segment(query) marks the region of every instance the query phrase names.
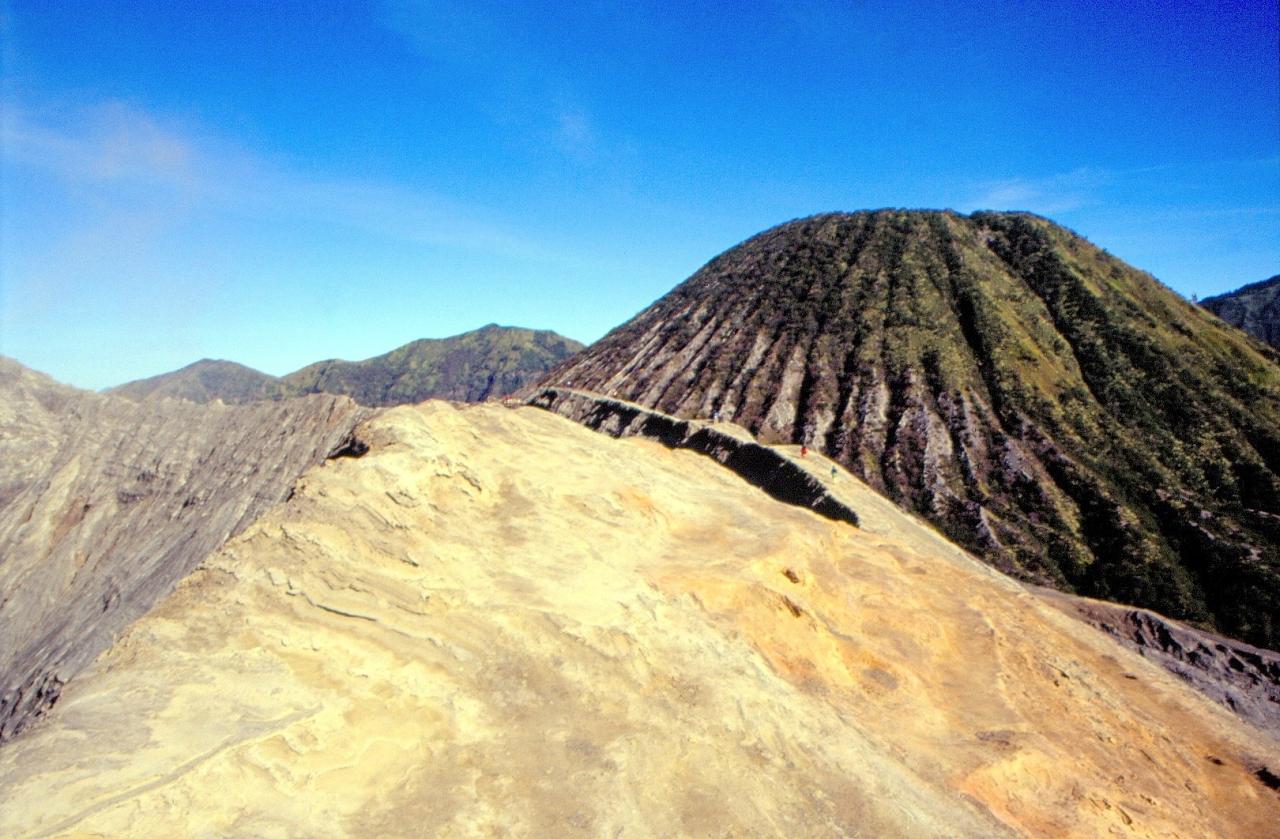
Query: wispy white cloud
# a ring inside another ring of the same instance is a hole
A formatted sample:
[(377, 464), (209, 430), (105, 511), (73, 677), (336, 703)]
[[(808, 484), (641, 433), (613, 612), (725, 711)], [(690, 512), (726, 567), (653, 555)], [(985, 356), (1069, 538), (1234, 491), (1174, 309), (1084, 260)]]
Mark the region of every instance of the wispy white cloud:
[(1047, 215), (1069, 212), (1103, 201), (1103, 191), (1113, 179), (1114, 175), (1103, 170), (1086, 167), (1081, 167), (1068, 172), (1041, 177), (1017, 177), (984, 182), (977, 185), (973, 197), (962, 205), (963, 210), (991, 209), (996, 210), (1028, 210)]
[(542, 247), (492, 218), (487, 210), (435, 193), (346, 174), (318, 175), (295, 170), (286, 162), (244, 147), (201, 127), (166, 120), (128, 103), (112, 102), (88, 106), (69, 113), (36, 113), (16, 103), (5, 103), (5, 117), (0, 126), (0, 154), (6, 167), (25, 167), (52, 177), (105, 209), (136, 211), (140, 197), (145, 205), (179, 211), (207, 209), (253, 217), (298, 219), (324, 226), (354, 227), (389, 239), (536, 258), (547, 255)]
[[(1278, 205), (1265, 202), (1270, 195), (1266, 185), (1280, 182), (1280, 156), (1257, 159), (1235, 159), (1117, 169), (1088, 166), (1042, 176), (1022, 176), (972, 182), (967, 189), (968, 198), (958, 205), (961, 210), (1026, 210), (1051, 215), (1087, 209), (1091, 211), (1128, 207), (1130, 211), (1141, 206), (1143, 214), (1156, 215), (1213, 217), (1275, 213)], [(1223, 203), (1229, 195), (1236, 201), (1241, 181), (1256, 184), (1251, 200), (1263, 199), (1263, 203), (1235, 204)]]
[(68, 188), (101, 192), (124, 189), (140, 189), (148, 191), (153, 199), (189, 201), (200, 188), (205, 174), (195, 138), (173, 131), (141, 111), (118, 102), (98, 104), (68, 112), (34, 114), (16, 102), (3, 102), (4, 119), (0, 121), (0, 156), (5, 167), (26, 167), (53, 176)]

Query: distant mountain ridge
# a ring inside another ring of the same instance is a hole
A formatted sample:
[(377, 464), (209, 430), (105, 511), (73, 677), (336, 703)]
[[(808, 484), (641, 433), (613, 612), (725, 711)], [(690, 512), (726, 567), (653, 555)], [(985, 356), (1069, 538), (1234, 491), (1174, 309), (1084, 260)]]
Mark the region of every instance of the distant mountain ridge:
[(556, 365), (583, 348), (582, 344), (552, 332), (493, 325), (450, 338), (417, 340), (380, 356), (360, 362), (333, 360), (319, 362), (282, 377), (286, 386), (300, 393), (331, 393), (348, 395), (361, 404), (380, 406), (416, 402), (429, 398), (474, 402), (505, 396), (545, 374)]
[(291, 394), (281, 379), (232, 361), (212, 359), (202, 359), (176, 371), (130, 382), (111, 388), (107, 392), (137, 401), (148, 398), (173, 398), (202, 403), (220, 400), (228, 404), (244, 404), (255, 401), (282, 398)]
[(838, 460), (901, 505), (928, 518), (952, 539), (1010, 573), (1094, 597), (1131, 603), (1208, 625), (1265, 648), (1280, 644), (1280, 366), (1277, 357), (1153, 279), (1049, 220), (1028, 214), (885, 210), (812, 216), (768, 230), (717, 257), (664, 297), (556, 370), (545, 382), (618, 397), (682, 417), (719, 417), (743, 425), (766, 441), (804, 442)]
[(1227, 322), (1253, 335), (1276, 349), (1280, 349), (1280, 274), (1266, 280), (1246, 285), (1234, 291), (1200, 300), (1200, 305), (1213, 312)]
[(170, 373), (126, 383), (107, 391), (136, 400), (168, 397), (203, 403), (219, 399), (231, 405), (316, 393), (346, 395), (363, 405), (382, 406), (417, 402), (431, 398), (470, 402), (502, 397), (537, 379), (584, 346), (553, 332), (493, 325), (444, 339), (420, 339), (374, 358), (353, 362), (334, 359), (318, 362), (279, 378), (234, 362), (205, 359)]

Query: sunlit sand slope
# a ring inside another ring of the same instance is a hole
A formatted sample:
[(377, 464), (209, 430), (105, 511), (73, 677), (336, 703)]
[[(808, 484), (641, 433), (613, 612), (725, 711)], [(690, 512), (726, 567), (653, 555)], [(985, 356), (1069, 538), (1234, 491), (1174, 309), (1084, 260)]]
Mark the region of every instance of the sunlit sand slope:
[(842, 473), (834, 480), (860, 514), (861, 530), (773, 500), (706, 457), (637, 439), (615, 440), (540, 410), (427, 404), (390, 410), (363, 427), (370, 451), (361, 458), (331, 460), (303, 475), (293, 496), (215, 554), (66, 691), (50, 719), (0, 750), (0, 836), (755, 836), (1266, 836), (1280, 823), (1280, 798), (1256, 773), (1280, 765), (1278, 746), (1145, 661), (982, 566)]

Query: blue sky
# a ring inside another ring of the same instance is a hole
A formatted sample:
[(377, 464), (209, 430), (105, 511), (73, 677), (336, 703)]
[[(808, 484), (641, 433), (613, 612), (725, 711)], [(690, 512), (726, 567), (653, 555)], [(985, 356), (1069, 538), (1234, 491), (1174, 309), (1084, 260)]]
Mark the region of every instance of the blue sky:
[(771, 225), (816, 212), (895, 206), (1033, 210), (1061, 222), (1187, 295), (1218, 293), (1280, 272), (1280, 31), (1275, 3), (868, 2), (642, 3), (327, 2), (58, 3), (0, 0), (0, 352), (76, 385), (96, 388), (176, 368), (202, 357), (230, 358), (278, 375), (327, 357), (365, 358), (417, 338), (447, 336), (491, 322), (549, 328), (588, 343), (638, 311), (718, 253)]

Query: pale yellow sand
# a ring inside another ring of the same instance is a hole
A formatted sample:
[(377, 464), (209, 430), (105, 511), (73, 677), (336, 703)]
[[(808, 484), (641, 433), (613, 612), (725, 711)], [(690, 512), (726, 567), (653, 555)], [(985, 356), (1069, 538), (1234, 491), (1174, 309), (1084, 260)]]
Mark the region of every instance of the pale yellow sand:
[(614, 440), (537, 410), (427, 404), (390, 410), (365, 427), (372, 450), (362, 458), (331, 461), (303, 476), (295, 495), (219, 552), (66, 691), (49, 721), (0, 750), (0, 836), (948, 836), (1266, 836), (1280, 825), (1280, 797), (1251, 775), (1258, 761), (1280, 771), (1280, 748), (1166, 674), (976, 562), (842, 472), (834, 484), (863, 518), (860, 530), (775, 502), (707, 458), (640, 440)]

